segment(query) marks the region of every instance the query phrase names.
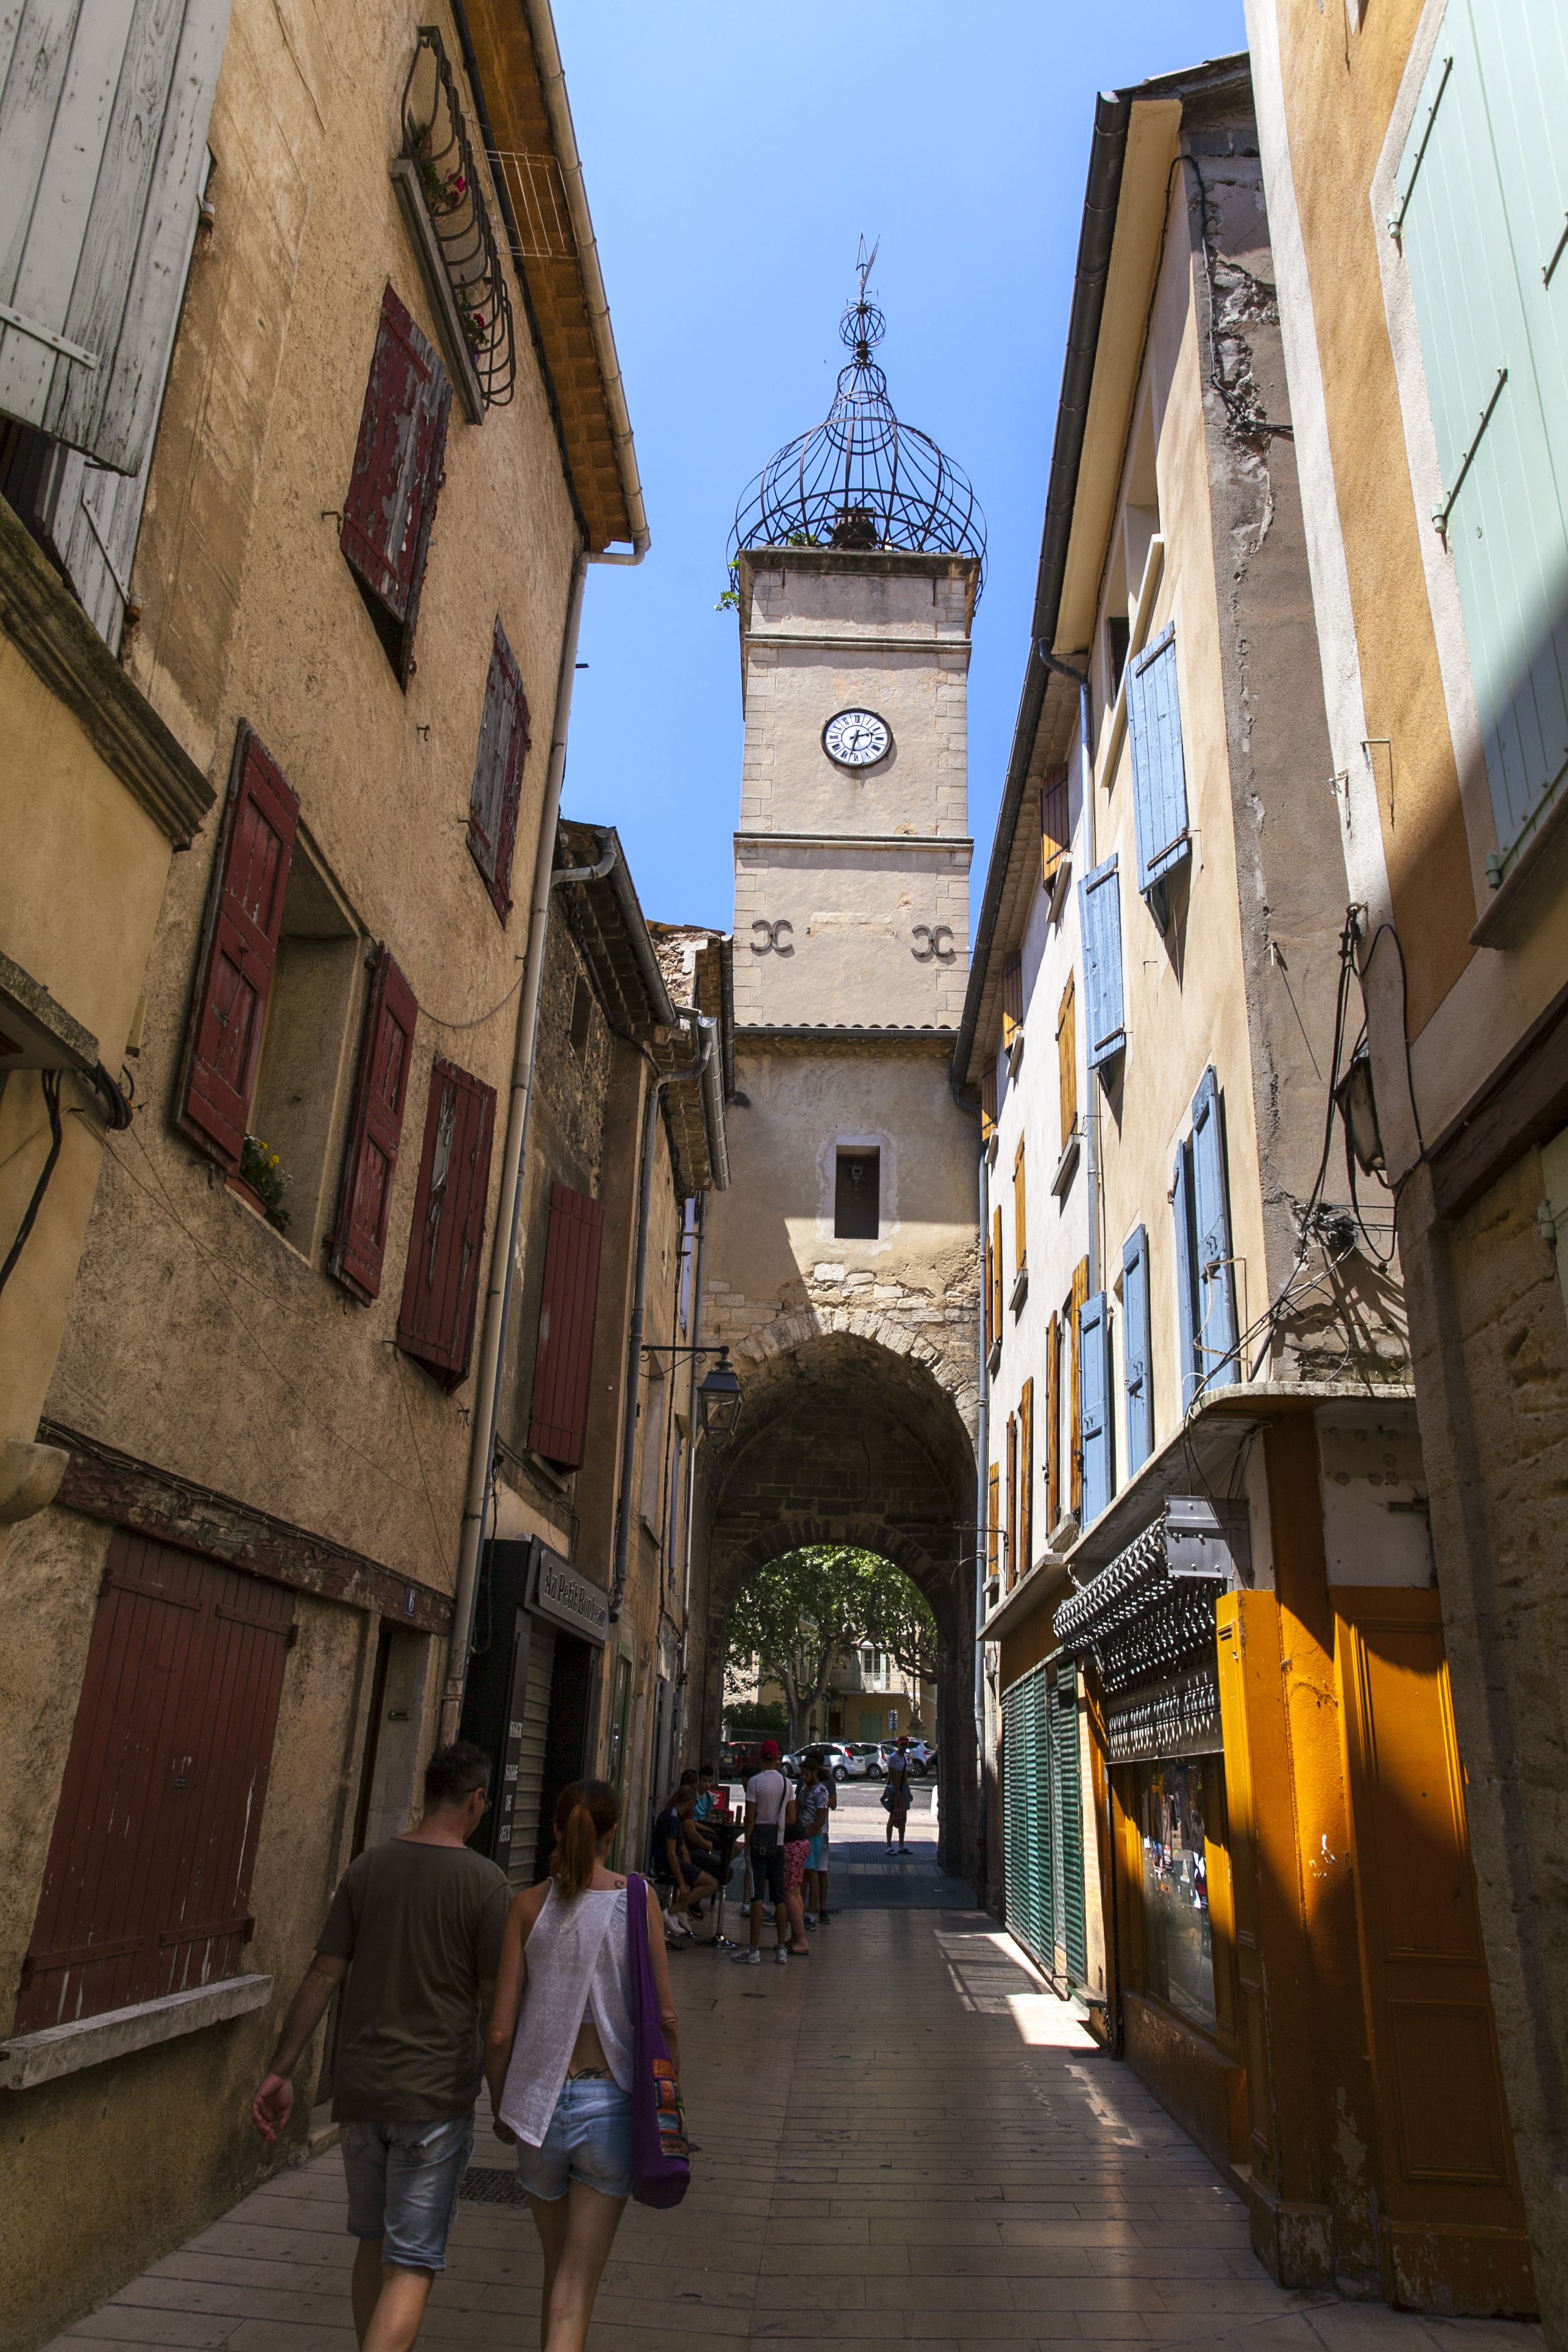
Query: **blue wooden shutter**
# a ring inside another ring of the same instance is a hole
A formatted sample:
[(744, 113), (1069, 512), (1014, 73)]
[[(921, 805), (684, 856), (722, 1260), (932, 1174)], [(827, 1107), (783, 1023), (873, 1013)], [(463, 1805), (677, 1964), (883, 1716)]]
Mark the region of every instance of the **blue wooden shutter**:
[(5, 251), (0, 256), (0, 411), (127, 475), (139, 472), (153, 432), (199, 201), (209, 119), (227, 26), (229, 0), (107, 0), (94, 8), (79, 0), (23, 0), (10, 36), (0, 31), (0, 155), (4, 155)]
[(1173, 622), (1131, 664), (1128, 680), (1127, 719), (1131, 742), (1139, 888), (1163, 927), (1166, 919), (1162, 879), (1189, 854), (1188, 814), (1177, 684)]
[(1147, 1231), (1141, 1224), (1124, 1244), (1122, 1301), (1128, 1475), (1134, 1475), (1153, 1450), (1151, 1326)]
[(1090, 1071), (1101, 1068), (1121, 1052), (1125, 1040), (1117, 855), (1113, 855), (1080, 882), (1079, 888), (1088, 1021), (1087, 1060)]
[(1086, 1527), (1108, 1507), (1113, 1488), (1114, 1475), (1110, 1354), (1106, 1294), (1100, 1291), (1086, 1300), (1079, 1310), (1080, 1441), (1083, 1465), (1082, 1522)]
[(1196, 1276), (1196, 1244), (1194, 1223), (1191, 1146), (1184, 1141), (1177, 1146), (1172, 1189), (1177, 1289), (1176, 1318), (1184, 1415), (1190, 1407), (1198, 1386), (1199, 1372), (1195, 1337), (1198, 1322), (1198, 1298)]
[(1555, 0), (1451, 0), (1400, 163), (1394, 222), (1410, 273), (1447, 509), (1445, 536), (1459, 590), (1500, 850), (1494, 881), (1563, 787), (1568, 765), (1568, 257), (1561, 248), (1568, 206), (1568, 166), (1561, 130), (1568, 110), (1568, 29)]
[(1235, 1351), (1237, 1345), (1236, 1291), (1222, 1126), (1216, 1080), (1212, 1066), (1205, 1070), (1194, 1099), (1192, 1149), (1198, 1314), (1198, 1370), (1206, 1389), (1233, 1383), (1240, 1377)]

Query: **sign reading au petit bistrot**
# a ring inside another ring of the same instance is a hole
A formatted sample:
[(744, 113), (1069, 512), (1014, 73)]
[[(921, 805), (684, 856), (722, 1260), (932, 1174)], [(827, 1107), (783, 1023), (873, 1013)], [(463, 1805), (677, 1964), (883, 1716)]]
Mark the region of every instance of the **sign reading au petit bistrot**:
[(529, 1605), (537, 1612), (595, 1645), (604, 1645), (608, 1633), (608, 1592), (536, 1538)]

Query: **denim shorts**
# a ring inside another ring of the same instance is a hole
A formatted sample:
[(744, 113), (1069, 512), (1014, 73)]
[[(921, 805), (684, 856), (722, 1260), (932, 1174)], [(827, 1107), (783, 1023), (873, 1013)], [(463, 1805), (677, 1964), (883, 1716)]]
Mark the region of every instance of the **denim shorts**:
[(806, 1865), (807, 1870), (820, 1873), (826, 1870), (827, 1862), (827, 1840), (825, 1833), (818, 1833), (808, 1842)]
[(519, 2178), (527, 2194), (552, 2203), (565, 2196), (570, 2181), (582, 2182), (608, 2198), (626, 2199), (631, 2192), (631, 2095), (608, 2078), (580, 2078), (564, 2081), (542, 2144), (534, 2148), (520, 2139), (517, 2145)]
[(472, 2112), (450, 2120), (401, 2124), (347, 2120), (339, 2128), (348, 2194), (348, 2233), (359, 2239), (381, 2242), (384, 2263), (440, 2273), (460, 2181), (474, 2144)]

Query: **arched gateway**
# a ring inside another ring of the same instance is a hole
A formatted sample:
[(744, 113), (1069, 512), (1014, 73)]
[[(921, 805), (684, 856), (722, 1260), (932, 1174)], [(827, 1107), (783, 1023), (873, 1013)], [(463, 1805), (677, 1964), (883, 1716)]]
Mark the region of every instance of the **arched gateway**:
[(942, 1641), (938, 1727), (943, 1866), (972, 1874), (977, 1866), (973, 1705), (977, 1349), (976, 1118), (950, 1094), (949, 1066), (968, 966), (966, 675), (983, 559), (980, 520), (963, 477), (922, 436), (897, 425), (871, 352), (882, 331), (863, 281), (842, 328), (853, 352), (826, 424), (773, 460), (738, 520), (735, 566), (745, 724), (741, 824), (735, 836), (735, 1089), (730, 1118), (731, 1189), (710, 1197), (704, 1246), (703, 1341), (728, 1341), (745, 1400), (736, 1434), (700, 1450), (695, 1525), (693, 1619), (707, 1631), (702, 1737), (717, 1733), (724, 1627), (737, 1591), (767, 1561), (806, 1541), (861, 1544), (905, 1569), (931, 1601)]

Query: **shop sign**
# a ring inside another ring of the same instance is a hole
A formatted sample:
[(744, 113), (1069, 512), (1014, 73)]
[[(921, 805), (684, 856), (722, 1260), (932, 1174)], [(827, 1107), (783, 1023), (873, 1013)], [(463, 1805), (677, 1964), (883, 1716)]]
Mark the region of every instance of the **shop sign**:
[(607, 1638), (609, 1622), (608, 1591), (537, 1539), (528, 1605), (537, 1613), (595, 1645), (603, 1645)]

